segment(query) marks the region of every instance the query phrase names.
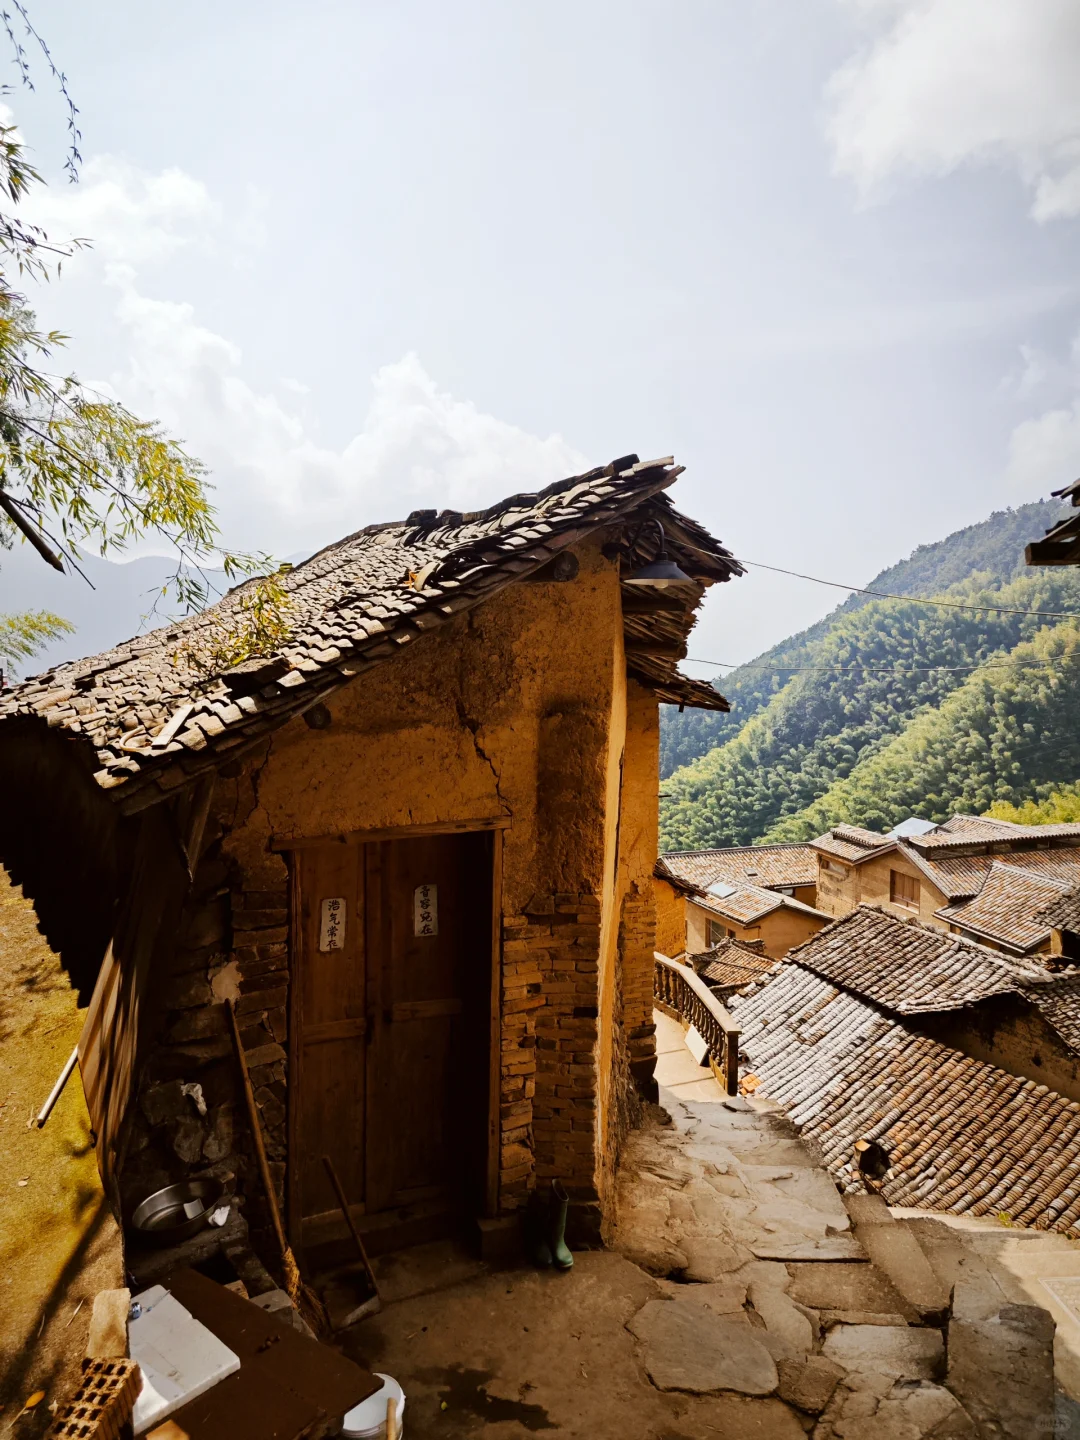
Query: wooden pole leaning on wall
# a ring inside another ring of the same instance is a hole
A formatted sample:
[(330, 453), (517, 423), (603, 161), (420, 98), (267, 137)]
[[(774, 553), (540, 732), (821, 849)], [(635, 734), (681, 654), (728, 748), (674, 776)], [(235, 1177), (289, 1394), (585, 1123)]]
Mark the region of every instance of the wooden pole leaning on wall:
[(242, 1044), (233, 1001), (229, 999), (225, 1003), (241, 1073), (256, 1156), (281, 1257), (287, 1293), (310, 1326), (319, 1334), (329, 1334), (330, 1325), (326, 1310), (318, 1296), (302, 1281), (296, 1259), (286, 1239), (267, 1157), (258, 1109)]

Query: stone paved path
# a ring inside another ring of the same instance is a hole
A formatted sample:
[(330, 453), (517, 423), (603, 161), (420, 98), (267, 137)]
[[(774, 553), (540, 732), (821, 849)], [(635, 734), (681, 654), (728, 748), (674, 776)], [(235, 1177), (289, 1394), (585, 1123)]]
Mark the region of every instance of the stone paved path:
[[(647, 1374), (658, 1389), (700, 1394), (732, 1391), (748, 1397), (779, 1396), (802, 1429), (819, 1440), (959, 1440), (977, 1433), (962, 1406), (942, 1384), (945, 1360), (942, 1330), (872, 1262), (854, 1231), (847, 1208), (815, 1152), (770, 1101), (726, 1096), (708, 1071), (695, 1064), (679, 1023), (657, 1014), (659, 1108), (627, 1142), (621, 1166), (612, 1247), (658, 1278), (662, 1291), (629, 1321)], [(887, 1227), (910, 1239), (884, 1212)]]

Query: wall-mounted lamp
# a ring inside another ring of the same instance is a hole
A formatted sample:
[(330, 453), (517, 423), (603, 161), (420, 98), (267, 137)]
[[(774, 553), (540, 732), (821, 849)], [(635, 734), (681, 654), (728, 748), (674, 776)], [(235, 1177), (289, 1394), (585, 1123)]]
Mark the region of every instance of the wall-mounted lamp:
[(668, 556), (666, 546), (666, 534), (662, 523), (657, 517), (653, 517), (644, 524), (656, 524), (660, 533), (660, 542), (656, 557), (649, 563), (636, 569), (624, 578), (624, 583), (650, 587), (656, 589), (666, 589), (674, 586), (694, 583), (691, 578)]

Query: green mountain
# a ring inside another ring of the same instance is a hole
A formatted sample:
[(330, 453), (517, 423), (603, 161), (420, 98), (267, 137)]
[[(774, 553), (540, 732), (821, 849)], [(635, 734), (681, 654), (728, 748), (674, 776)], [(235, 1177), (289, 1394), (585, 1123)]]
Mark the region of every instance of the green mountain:
[[(693, 757), (665, 777), (661, 807), (662, 845), (673, 848), (752, 843), (755, 839), (805, 839), (842, 820), (886, 829), (913, 812), (935, 821), (958, 809), (981, 810), (998, 800), (1022, 804), (1080, 776), (1080, 728), (1070, 724), (1068, 696), (1075, 698), (1070, 622), (1028, 615), (949, 609), (854, 596), (823, 621), (725, 679), (722, 687), (733, 703), (733, 715), (716, 717), (665, 717), (667, 760)], [(875, 579), (869, 587), (1022, 611), (1065, 612), (1080, 617), (1080, 571), (1026, 570), (1022, 545), (1056, 518), (1058, 505), (1043, 503), (1005, 512), (929, 546)]]
[[(1001, 585), (1025, 574), (1024, 545), (1042, 534), (1062, 513), (1059, 501), (1040, 501), (1015, 509), (993, 513), (987, 520), (954, 533), (943, 540), (918, 547), (909, 558), (879, 573), (866, 587), (895, 594), (933, 596), (978, 573)], [(752, 716), (767, 705), (792, 676), (782, 668), (812, 663), (814, 647), (839, 620), (873, 602), (866, 596), (852, 595), (822, 620), (714, 682), (732, 704), (731, 714), (696, 711), (679, 712), (675, 706), (661, 710), (661, 774), (663, 778), (733, 737)]]

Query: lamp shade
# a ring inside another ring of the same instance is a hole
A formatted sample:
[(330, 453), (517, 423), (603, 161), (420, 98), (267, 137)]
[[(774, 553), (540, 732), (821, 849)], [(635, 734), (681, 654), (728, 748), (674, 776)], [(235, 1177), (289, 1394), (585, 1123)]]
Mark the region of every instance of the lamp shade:
[(692, 579), (663, 552), (651, 562), (635, 570), (625, 577), (624, 583), (662, 589), (678, 585), (693, 584)]

